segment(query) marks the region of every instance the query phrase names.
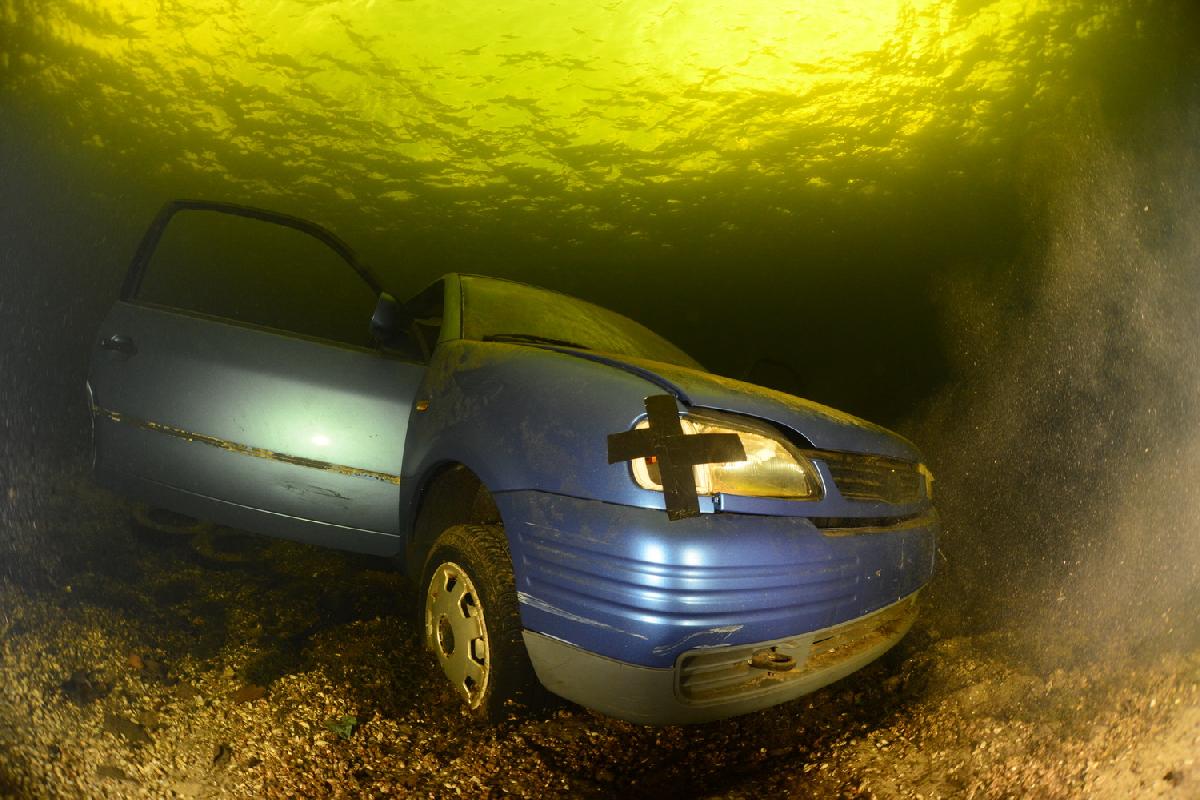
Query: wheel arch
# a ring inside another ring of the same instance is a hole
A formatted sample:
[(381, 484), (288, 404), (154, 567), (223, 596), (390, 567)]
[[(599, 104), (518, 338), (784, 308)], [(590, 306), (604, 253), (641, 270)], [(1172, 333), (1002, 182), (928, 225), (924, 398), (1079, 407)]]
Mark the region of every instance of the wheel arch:
[(412, 579), (419, 580), (427, 554), (437, 537), (450, 526), (464, 524), (504, 524), (491, 493), (480, 477), (465, 464), (453, 460), (438, 464), (428, 471), (417, 494), (417, 499), (411, 520), (410, 532), (403, 552), (405, 573)]

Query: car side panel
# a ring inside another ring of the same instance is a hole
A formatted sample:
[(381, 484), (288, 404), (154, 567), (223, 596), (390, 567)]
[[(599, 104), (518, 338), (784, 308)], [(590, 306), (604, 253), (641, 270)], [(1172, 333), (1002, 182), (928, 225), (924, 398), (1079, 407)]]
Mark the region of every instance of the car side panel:
[(100, 413), (94, 423), (102, 473), (118, 472), (197, 495), (223, 500), (285, 516), (383, 533), (395, 533), (396, 500), (394, 490), (380, 491), (372, 479), (277, 460), (257, 458), (192, 437), (172, 436)]
[[(136, 477), (128, 473), (109, 469), (97, 473), (97, 479), (103, 485), (126, 496), (139, 499), (155, 507), (172, 509), (199, 519), (214, 521), (224, 525), (316, 545), (385, 557), (394, 554), (402, 541), (398, 536), (287, 515), (268, 513), (263, 510), (183, 490), (149, 479)], [(108, 423), (100, 422), (98, 428)]]
[(119, 333), (135, 342), (135, 354), (95, 348), (89, 380), (97, 420), (97, 471), (102, 479), (109, 470), (272, 514), (394, 535), (399, 527), (399, 475), (413, 398), (425, 367), (372, 352), (155, 307), (119, 301), (102, 324), (98, 341)]

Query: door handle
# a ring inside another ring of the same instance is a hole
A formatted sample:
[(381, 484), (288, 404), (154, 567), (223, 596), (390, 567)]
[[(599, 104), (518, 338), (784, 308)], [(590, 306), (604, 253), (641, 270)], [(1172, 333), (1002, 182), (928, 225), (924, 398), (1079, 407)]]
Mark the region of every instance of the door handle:
[(104, 349), (117, 351), (129, 355), (133, 355), (137, 353), (137, 348), (132, 338), (123, 334), (114, 334), (100, 341), (100, 346)]

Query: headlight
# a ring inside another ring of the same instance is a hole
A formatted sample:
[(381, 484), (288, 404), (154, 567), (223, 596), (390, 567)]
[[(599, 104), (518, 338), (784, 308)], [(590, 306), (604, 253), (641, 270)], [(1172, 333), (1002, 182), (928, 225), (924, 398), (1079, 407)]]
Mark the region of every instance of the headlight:
[[(698, 495), (728, 494), (801, 500), (820, 500), (823, 494), (821, 480), (816, 468), (812, 462), (774, 434), (768, 427), (734, 421), (722, 416), (719, 420), (705, 415), (688, 415), (679, 419), (684, 434), (731, 433), (739, 436), (747, 457), (746, 461), (696, 465), (693, 469)], [(658, 491), (663, 489), (658, 465), (653, 458), (641, 458), (631, 461), (634, 480), (642, 488)], [(634, 427), (642, 429), (649, 427), (648, 420), (642, 420)]]

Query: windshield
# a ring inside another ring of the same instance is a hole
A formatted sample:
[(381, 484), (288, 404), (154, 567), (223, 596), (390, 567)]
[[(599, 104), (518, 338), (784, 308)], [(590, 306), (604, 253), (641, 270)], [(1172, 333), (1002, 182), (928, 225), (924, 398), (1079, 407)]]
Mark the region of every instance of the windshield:
[(466, 339), (536, 343), (572, 347), (669, 363), (696, 369), (704, 368), (681, 350), (643, 326), (619, 314), (564, 294), (508, 281), (463, 275), (463, 335)]

